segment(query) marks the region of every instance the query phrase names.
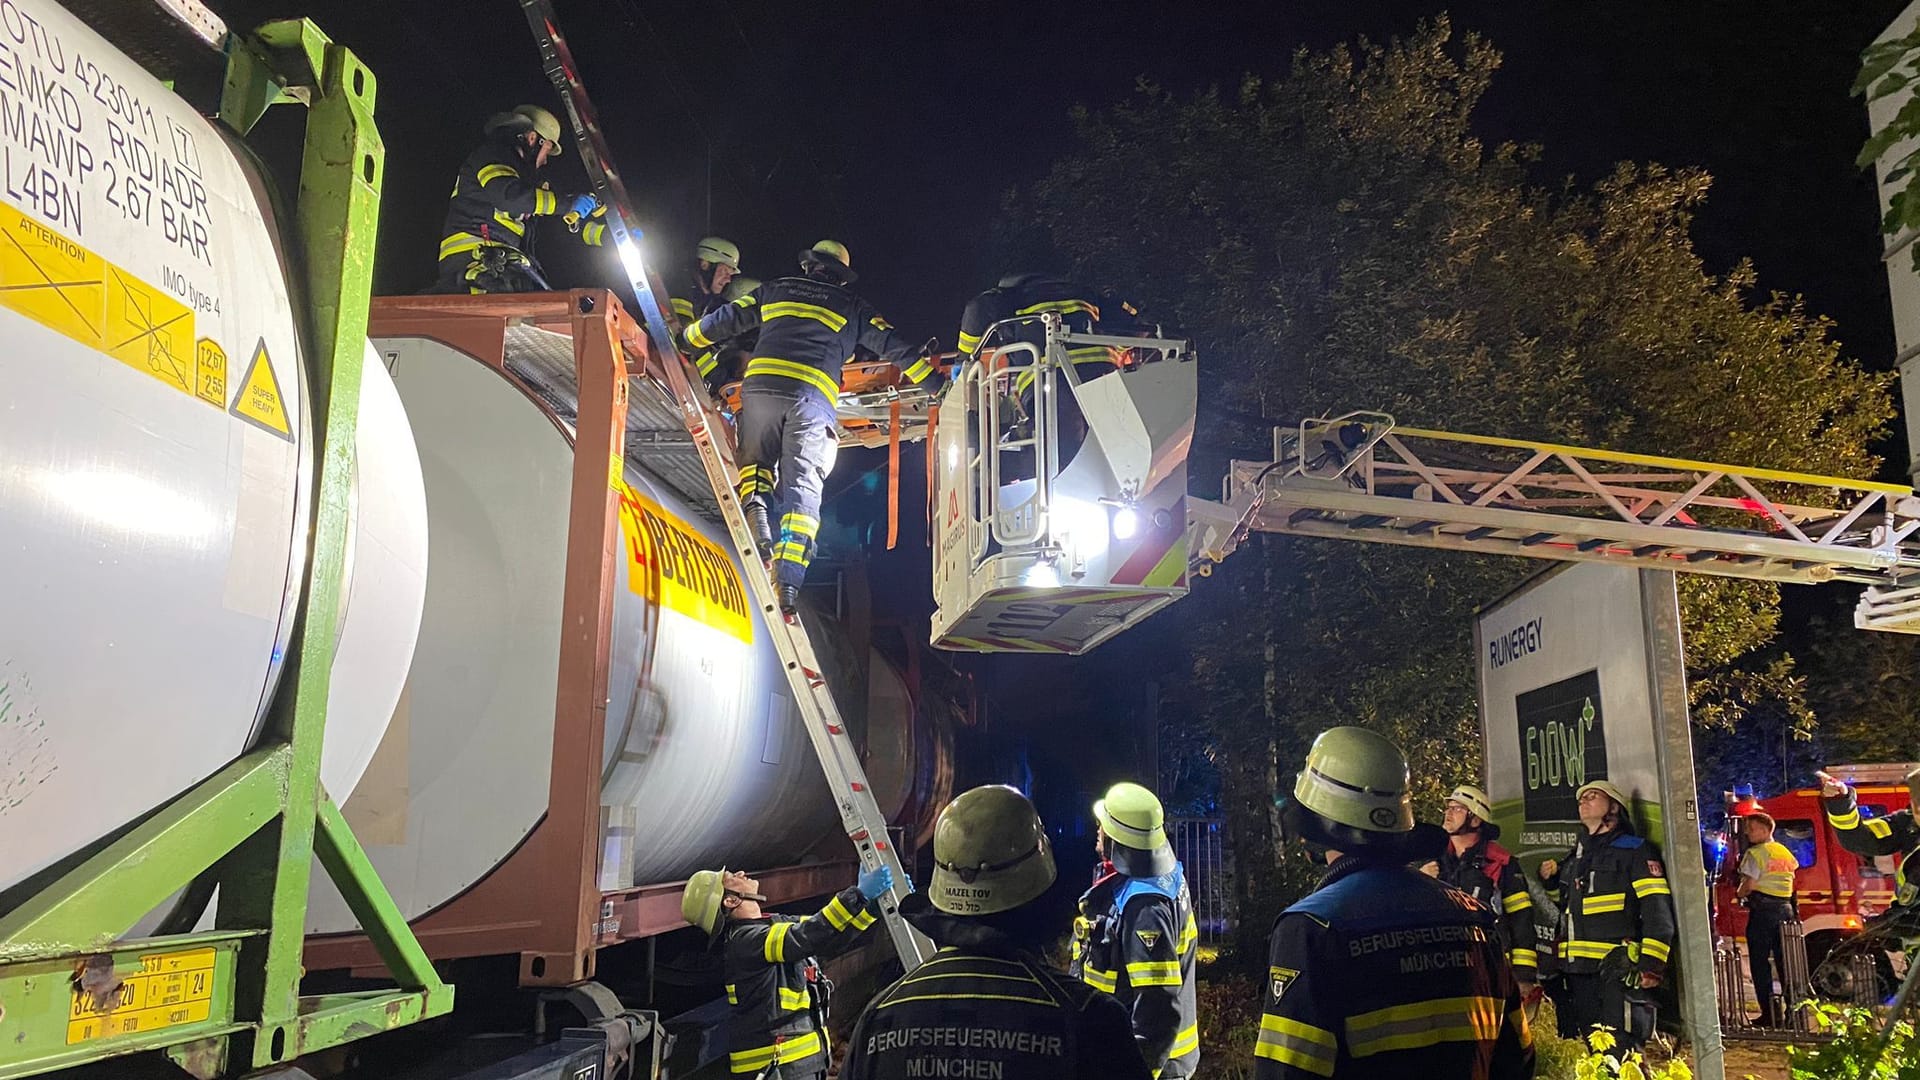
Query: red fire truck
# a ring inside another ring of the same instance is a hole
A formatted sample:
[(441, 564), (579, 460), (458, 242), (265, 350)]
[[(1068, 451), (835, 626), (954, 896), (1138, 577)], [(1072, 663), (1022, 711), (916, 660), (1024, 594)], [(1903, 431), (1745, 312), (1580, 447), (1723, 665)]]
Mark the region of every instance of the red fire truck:
[[(1714, 924), (1717, 934), (1744, 939), (1748, 911), (1737, 901), (1738, 865), (1746, 846), (1740, 819), (1755, 809), (1763, 809), (1777, 821), (1775, 839), (1793, 852), (1800, 865), (1796, 875), (1798, 909), (1806, 933), (1808, 960), (1817, 993), (1836, 998), (1853, 997), (1850, 973), (1838, 964), (1821, 969), (1821, 962), (1836, 945), (1861, 931), (1867, 918), (1883, 912), (1893, 903), (1898, 856), (1867, 858), (1846, 851), (1824, 815), (1819, 787), (1804, 788), (1757, 800), (1748, 786), (1726, 793), (1727, 824), (1724, 833), (1709, 833), (1705, 838), (1707, 864), (1713, 875)], [(1827, 771), (1854, 786), (1862, 817), (1881, 817), (1909, 807), (1909, 793), (1903, 779), (1915, 764), (1830, 765)], [(1883, 984), (1892, 982), (1892, 966), (1884, 961), (1879, 966)]]

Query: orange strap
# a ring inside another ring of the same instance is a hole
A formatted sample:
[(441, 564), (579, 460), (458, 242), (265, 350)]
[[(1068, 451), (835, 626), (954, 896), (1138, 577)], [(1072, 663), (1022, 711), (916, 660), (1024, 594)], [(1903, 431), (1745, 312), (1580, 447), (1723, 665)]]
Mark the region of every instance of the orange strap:
[(939, 414), (939, 407), (936, 402), (930, 406), (928, 412), (927, 438), (923, 442), (924, 455), (926, 462), (926, 518), (928, 542), (931, 547), (933, 523), (933, 511), (935, 504), (935, 487), (937, 456), (935, 449), (935, 439), (938, 430)]
[(898, 542), (898, 511), (901, 433), (901, 401), (896, 395), (889, 404), (889, 422), (890, 426), (889, 445), (888, 510), (888, 533), (887, 550), (893, 550)]

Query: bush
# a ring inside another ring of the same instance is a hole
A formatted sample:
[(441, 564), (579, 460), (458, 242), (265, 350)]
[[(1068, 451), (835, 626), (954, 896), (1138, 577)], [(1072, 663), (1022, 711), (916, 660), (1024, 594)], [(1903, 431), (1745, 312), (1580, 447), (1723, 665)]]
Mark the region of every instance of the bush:
[(1893, 1036), (1882, 1052), (1879, 1044), (1881, 1023), (1872, 1009), (1816, 1002), (1813, 1013), (1816, 1028), (1832, 1038), (1822, 1045), (1788, 1047), (1792, 1080), (1920, 1080), (1920, 1042), (1912, 1022), (1904, 1019), (1895, 1025)]

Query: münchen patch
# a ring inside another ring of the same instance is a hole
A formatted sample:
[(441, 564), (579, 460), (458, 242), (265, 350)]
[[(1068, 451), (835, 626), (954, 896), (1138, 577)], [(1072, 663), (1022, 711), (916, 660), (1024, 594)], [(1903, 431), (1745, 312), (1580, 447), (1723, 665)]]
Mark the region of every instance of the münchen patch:
[(1269, 968), (1269, 990), (1275, 1002), (1279, 1001), (1293, 982), (1298, 978), (1300, 972), (1296, 969), (1274, 966)]
[(1136, 935), (1143, 943), (1147, 950), (1153, 950), (1162, 936), (1161, 931), (1136, 930)]

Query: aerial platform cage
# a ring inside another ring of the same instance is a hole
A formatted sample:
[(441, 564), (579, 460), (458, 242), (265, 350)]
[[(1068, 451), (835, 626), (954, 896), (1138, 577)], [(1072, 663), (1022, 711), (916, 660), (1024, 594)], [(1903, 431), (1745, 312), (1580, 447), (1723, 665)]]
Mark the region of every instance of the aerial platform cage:
[[(1158, 337), (1122, 337), (1072, 333), (1053, 313), (1042, 316), (1044, 343), (1016, 342), (985, 350), (963, 366), (941, 400), (935, 427), (931, 496), (935, 599), (931, 638), (934, 646), (953, 650), (1081, 654), (1188, 593), (1187, 460), (1194, 430), (1197, 388), (1195, 359), (1189, 342)], [(1018, 323), (1032, 324), (1031, 316), (989, 328), (987, 341)]]

